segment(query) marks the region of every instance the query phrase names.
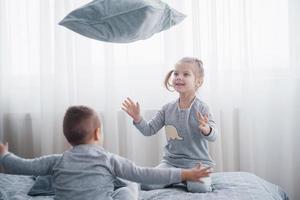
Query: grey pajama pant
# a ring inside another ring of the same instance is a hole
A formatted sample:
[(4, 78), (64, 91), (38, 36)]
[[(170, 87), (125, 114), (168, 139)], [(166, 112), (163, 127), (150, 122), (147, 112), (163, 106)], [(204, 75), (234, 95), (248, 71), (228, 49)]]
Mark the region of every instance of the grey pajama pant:
[[(186, 187), (187, 191), (194, 193), (203, 193), (210, 192), (212, 191), (211, 178), (212, 177), (205, 177), (207, 178), (202, 178), (203, 183), (199, 182), (191, 182), (189, 181), (176, 184), (173, 184), (173, 185), (178, 186), (182, 186)], [(143, 185), (142, 183), (141, 188), (142, 189), (147, 190), (151, 190), (165, 188), (171, 186), (171, 185)], [(156, 168), (171, 168), (175, 167), (165, 162), (163, 162), (156, 166)], [(205, 164), (204, 167), (206, 167)]]

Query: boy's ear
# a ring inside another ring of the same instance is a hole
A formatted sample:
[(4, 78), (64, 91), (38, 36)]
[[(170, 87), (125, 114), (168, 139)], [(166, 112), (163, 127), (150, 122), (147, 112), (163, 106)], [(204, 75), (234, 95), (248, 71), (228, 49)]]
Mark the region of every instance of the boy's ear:
[(100, 128), (99, 127), (95, 129), (94, 134), (94, 139), (98, 141), (100, 140), (101, 136)]

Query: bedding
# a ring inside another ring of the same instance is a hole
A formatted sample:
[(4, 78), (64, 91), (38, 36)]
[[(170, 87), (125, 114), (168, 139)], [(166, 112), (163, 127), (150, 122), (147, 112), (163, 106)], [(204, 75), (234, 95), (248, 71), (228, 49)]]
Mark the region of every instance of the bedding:
[[(288, 196), (280, 187), (269, 182), (253, 174), (245, 172), (221, 172), (212, 174), (212, 182), (214, 190), (210, 193), (188, 193), (184, 188), (176, 187), (155, 190), (147, 191), (140, 191), (139, 200), (184, 200), (202, 199), (209, 200), (260, 200), (288, 200)], [(0, 199), (6, 200), (11, 199), (30, 200), (28, 199), (39, 200), (46, 200), (53, 199), (53, 196), (29, 196), (27, 194), (35, 182), (35, 178), (30, 176), (0, 174)]]

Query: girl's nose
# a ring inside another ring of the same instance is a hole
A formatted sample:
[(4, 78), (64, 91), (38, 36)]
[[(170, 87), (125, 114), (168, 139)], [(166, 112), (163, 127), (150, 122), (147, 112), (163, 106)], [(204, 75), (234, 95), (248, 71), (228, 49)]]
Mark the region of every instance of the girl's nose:
[(180, 76), (179, 74), (176, 78), (176, 80), (181, 80), (182, 78), (181, 74)]

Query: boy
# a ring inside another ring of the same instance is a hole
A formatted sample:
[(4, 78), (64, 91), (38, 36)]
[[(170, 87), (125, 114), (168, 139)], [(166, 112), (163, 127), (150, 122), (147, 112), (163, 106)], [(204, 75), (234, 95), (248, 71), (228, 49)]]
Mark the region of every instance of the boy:
[(199, 167), (190, 169), (184, 169), (176, 168), (158, 169), (142, 167), (137, 166), (130, 161), (124, 158), (106, 151), (98, 144), (100, 140), (100, 121), (95, 111), (85, 106), (72, 106), (66, 112), (63, 122), (63, 131), (67, 140), (73, 147), (66, 151), (61, 155), (50, 155), (32, 159), (24, 159), (8, 152), (8, 146), (0, 143), (0, 165), (2, 164), (5, 169), (6, 173), (29, 175), (53, 175), (53, 186), (55, 190), (55, 194), (54, 199), (106, 199), (114, 199), (131, 200), (136, 198), (127, 186), (115, 190), (115, 184), (120, 181), (117, 177), (140, 183), (153, 184), (167, 184), (178, 183), (182, 181), (199, 181), (200, 178), (207, 177), (210, 172), (210, 168), (203, 168)]

